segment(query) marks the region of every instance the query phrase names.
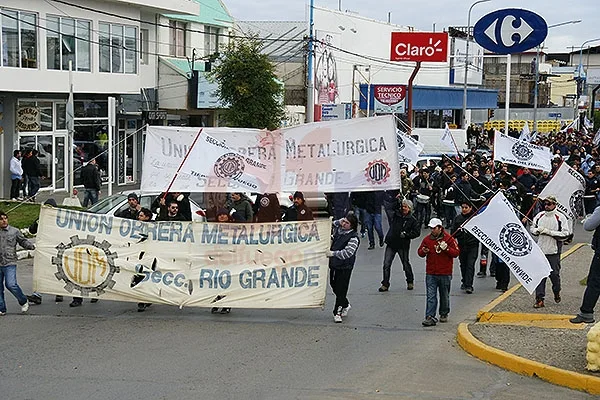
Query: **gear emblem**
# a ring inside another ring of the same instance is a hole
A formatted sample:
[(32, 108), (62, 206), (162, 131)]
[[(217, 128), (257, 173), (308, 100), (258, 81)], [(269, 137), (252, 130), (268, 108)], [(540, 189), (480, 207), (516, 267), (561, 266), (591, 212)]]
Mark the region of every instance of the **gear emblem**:
[(227, 153), (218, 158), (215, 163), (214, 167), (214, 171), (217, 177), (225, 179), (234, 179), (238, 178), (243, 174), (245, 167), (245, 163), (244, 159), (241, 155), (234, 153)]
[(260, 206), (264, 208), (268, 207), (270, 204), (270, 200), (267, 196), (263, 196), (260, 200)]
[(523, 142), (519, 141), (513, 145), (511, 151), (512, 153), (518, 160), (523, 161), (528, 161), (532, 159), (534, 155), (533, 151), (526, 145)]
[(569, 205), (571, 213), (575, 216), (582, 216), (584, 208), (584, 190), (576, 190), (571, 196), (569, 200)]
[(500, 243), (503, 249), (510, 254), (517, 257), (522, 257), (530, 253), (532, 249), (532, 243), (524, 231), (521, 225), (516, 223), (509, 223), (502, 228), (499, 235)]
[(92, 293), (103, 294), (106, 288), (112, 289), (116, 283), (113, 279), (115, 273), (120, 273), (120, 268), (114, 264), (118, 254), (110, 251), (111, 244), (107, 241), (99, 242), (95, 240), (95, 236), (89, 235), (84, 239), (75, 234), (67, 244), (61, 242), (57, 247), (57, 255), (52, 257), (52, 264), (57, 267), (56, 278), (65, 282), (64, 289), (71, 293), (79, 292), (81, 296), (87, 296)]
[(391, 169), (389, 163), (388, 163), (382, 159), (370, 162), (365, 170), (365, 176), (368, 182), (375, 184), (381, 184), (387, 181), (391, 174)]

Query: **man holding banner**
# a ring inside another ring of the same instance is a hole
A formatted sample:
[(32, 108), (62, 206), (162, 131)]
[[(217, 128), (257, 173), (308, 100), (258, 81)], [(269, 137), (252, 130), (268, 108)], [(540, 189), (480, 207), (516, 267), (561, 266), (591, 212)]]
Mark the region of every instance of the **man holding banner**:
[[(560, 304), (561, 298), (560, 293), (561, 289), (560, 274), (560, 253), (561, 241), (565, 240), (570, 234), (570, 225), (566, 216), (556, 210), (557, 201), (555, 196), (547, 196), (544, 200), (544, 206), (545, 210), (539, 213), (533, 218), (532, 225), (530, 229), (532, 234), (538, 236), (538, 245), (545, 255), (551, 267), (550, 278), (555, 302)], [(533, 308), (540, 308), (545, 306), (544, 303), (546, 288), (546, 282), (547, 278), (543, 278), (536, 289), (536, 301)]]

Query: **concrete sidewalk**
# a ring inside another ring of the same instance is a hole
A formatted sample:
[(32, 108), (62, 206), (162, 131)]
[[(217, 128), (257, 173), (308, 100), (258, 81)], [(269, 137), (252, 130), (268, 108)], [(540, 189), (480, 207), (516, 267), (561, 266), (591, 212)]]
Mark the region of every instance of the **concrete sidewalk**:
[(480, 310), (474, 322), (464, 322), (459, 325), (457, 339), (462, 348), (475, 357), (519, 374), (534, 376), (555, 384), (600, 395), (600, 375), (586, 370), (586, 353), (587, 333), (594, 324), (572, 324), (568, 321), (578, 312), (585, 287), (580, 283), (587, 275), (593, 252), (588, 244), (580, 244), (572, 246), (563, 253), (561, 275), (562, 288), (561, 293), (562, 301), (558, 304), (554, 302), (549, 281), (547, 290), (546, 307), (539, 309), (533, 309), (534, 298), (518, 283), (487, 306)]

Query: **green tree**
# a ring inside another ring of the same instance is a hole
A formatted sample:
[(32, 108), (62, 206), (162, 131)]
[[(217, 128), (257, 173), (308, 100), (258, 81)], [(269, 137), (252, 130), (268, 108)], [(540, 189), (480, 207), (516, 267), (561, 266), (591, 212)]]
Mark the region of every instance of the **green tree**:
[(266, 55), (261, 53), (262, 43), (255, 38), (233, 39), (226, 48), (218, 57), (209, 77), (218, 83), (219, 88), (217, 93), (222, 103), (229, 105), (223, 114), (227, 125), (234, 127), (277, 129), (284, 115), (283, 96), (283, 87), (276, 79), (274, 64), (270, 61)]

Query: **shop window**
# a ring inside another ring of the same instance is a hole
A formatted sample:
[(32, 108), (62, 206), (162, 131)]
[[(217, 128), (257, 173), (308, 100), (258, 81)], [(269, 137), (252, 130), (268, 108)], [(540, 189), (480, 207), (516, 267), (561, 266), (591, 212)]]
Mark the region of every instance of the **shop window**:
[(0, 46), (2, 66), (8, 67), (31, 68), (37, 68), (38, 51), (36, 22), (37, 24), (37, 18), (36, 14), (4, 9), (0, 9), (2, 13), (0, 20), (1, 28), (1, 37)]
[(187, 24), (183, 22), (171, 20), (169, 21), (170, 41), (170, 48), (169, 52), (171, 56), (176, 57), (186, 57), (186, 34)]
[(417, 128), (427, 128), (427, 111), (415, 111), (414, 114), (414, 127)]
[(75, 118), (108, 118), (108, 101), (106, 100), (101, 101), (87, 100), (74, 100), (74, 110)]
[(433, 110), (429, 111), (429, 128), (440, 128), (444, 127), (442, 124), (442, 119), (441, 115), (442, 111), (440, 110)]
[(54, 129), (53, 123), (54, 119), (53, 102), (35, 101), (19, 101), (17, 109), (17, 130), (20, 132), (52, 132)]
[(99, 68), (100, 72), (135, 74), (137, 73), (138, 54), (137, 43), (138, 38), (136, 27), (117, 24), (99, 23)]
[(91, 32), (91, 25), (89, 21), (53, 16), (48, 16), (46, 21), (47, 27), (46, 38), (47, 46), (47, 68), (55, 70), (68, 70), (71, 61), (73, 70), (78, 71), (87, 72), (91, 71), (91, 54), (90, 50)]

